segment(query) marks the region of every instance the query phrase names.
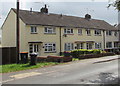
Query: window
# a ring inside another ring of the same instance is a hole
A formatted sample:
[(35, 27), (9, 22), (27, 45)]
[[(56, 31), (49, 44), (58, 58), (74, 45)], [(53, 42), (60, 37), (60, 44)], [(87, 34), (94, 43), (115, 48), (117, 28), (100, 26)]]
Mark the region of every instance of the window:
[(87, 48), (88, 49), (92, 49), (92, 43), (88, 43), (86, 44)]
[(101, 43), (95, 43), (95, 48), (97, 49), (101, 49)]
[(101, 35), (101, 30), (95, 30), (95, 35)]
[(45, 47), (45, 52), (56, 52), (56, 44), (54, 43), (46, 43), (44, 49)]
[(37, 33), (37, 27), (35, 26), (31, 26), (31, 33)]
[(114, 31), (114, 36), (117, 36), (118, 34), (118, 32), (116, 31)]
[(112, 31), (108, 30), (107, 32), (106, 30), (106, 35), (111, 36), (112, 36)]
[(64, 29), (64, 34), (73, 34), (73, 29)]
[(82, 29), (78, 29), (78, 34), (81, 35), (82, 35)]
[(55, 28), (49, 27), (45, 27), (44, 29), (44, 33), (52, 34), (55, 33)]
[(73, 43), (65, 43), (65, 51), (68, 51), (73, 50)]
[(106, 48), (112, 48), (112, 42), (107, 42), (106, 44)]
[(114, 48), (118, 48), (119, 46), (119, 42), (114, 42)]
[(91, 30), (89, 29), (87, 29), (86, 32), (87, 35), (91, 35)]
[(77, 49), (83, 49), (83, 43), (79, 43), (78, 45), (77, 43)]
[(38, 53), (39, 52), (39, 48), (38, 44), (30, 44), (29, 47), (29, 52), (32, 53)]

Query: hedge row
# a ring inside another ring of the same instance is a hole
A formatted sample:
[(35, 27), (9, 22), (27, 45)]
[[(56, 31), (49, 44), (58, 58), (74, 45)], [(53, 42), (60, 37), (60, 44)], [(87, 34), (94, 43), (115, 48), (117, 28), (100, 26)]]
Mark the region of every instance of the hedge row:
[(102, 50), (96, 49), (92, 50), (82, 49), (77, 49), (79, 50), (75, 50), (71, 51), (71, 55), (73, 58), (77, 58), (81, 56), (80, 55), (95, 54), (99, 54), (102, 53)]
[(56, 56), (49, 56), (45, 57), (37, 57), (37, 62), (68, 62), (72, 61), (72, 57), (68, 57)]
[(108, 53), (104, 53), (96, 54), (91, 54), (81, 55), (77, 58), (80, 59), (86, 59), (93, 58), (97, 58), (106, 56), (110, 56), (115, 55), (115, 53), (109, 52)]

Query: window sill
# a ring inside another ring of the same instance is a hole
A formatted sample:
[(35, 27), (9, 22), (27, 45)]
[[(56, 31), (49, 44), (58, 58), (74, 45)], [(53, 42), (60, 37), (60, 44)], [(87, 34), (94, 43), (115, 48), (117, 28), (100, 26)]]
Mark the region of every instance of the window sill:
[(80, 36), (84, 34), (78, 34)]
[(43, 33), (45, 34), (52, 35), (50, 34), (55, 35), (56, 35), (56, 33)]
[(89, 33), (87, 36), (91, 36)]
[(66, 35), (75, 35), (73, 34), (63, 34)]
[(30, 33), (33, 34), (39, 34), (37, 33)]
[(101, 35), (94, 35), (97, 36), (103, 36)]
[(43, 52), (46, 53), (56, 53), (56, 51), (54, 52)]

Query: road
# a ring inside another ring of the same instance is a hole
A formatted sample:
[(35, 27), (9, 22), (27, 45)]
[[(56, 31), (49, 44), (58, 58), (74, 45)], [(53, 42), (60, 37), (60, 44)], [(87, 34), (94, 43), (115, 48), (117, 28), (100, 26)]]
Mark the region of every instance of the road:
[[(82, 60), (68, 63), (54, 66), (50, 67), (41, 68), (30, 70), (17, 72), (4, 74), (2, 76), (2, 83), (5, 84), (90, 84), (103, 83), (107, 83), (111, 84), (112, 83), (111, 80), (118, 78), (118, 59), (114, 59), (114, 58), (120, 57), (117, 55), (115, 56), (111, 56), (99, 58), (91, 59)], [(111, 59), (112, 59), (114, 60), (108, 60)]]

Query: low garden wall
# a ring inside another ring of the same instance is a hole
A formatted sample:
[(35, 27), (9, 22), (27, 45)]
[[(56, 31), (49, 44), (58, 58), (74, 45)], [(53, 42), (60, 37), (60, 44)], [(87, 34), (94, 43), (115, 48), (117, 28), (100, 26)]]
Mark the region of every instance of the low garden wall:
[(72, 57), (68, 57), (60, 56), (48, 56), (46, 57), (37, 57), (37, 62), (60, 62), (58, 63), (64, 62), (68, 62), (72, 61)]

